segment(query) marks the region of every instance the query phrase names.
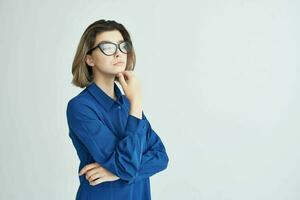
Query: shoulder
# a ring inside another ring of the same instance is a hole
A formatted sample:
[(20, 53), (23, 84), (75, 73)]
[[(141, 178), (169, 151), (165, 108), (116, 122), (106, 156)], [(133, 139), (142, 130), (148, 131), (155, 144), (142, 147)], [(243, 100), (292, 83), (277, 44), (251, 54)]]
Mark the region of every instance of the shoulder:
[(70, 99), (67, 104), (66, 113), (68, 117), (71, 115), (94, 115), (95, 113), (95, 104), (92, 98), (91, 98), (86, 90), (84, 90), (76, 96)]

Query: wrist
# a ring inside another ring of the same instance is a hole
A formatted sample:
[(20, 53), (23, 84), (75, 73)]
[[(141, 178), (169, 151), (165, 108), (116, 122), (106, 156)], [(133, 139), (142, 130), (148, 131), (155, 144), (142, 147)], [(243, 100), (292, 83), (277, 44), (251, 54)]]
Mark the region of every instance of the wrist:
[(137, 103), (132, 103), (131, 106), (129, 114), (130, 114), (140, 119), (142, 119), (142, 108), (141, 104)]
[(140, 99), (137, 98), (135, 99), (130, 100), (130, 104), (134, 106), (141, 106), (142, 103)]

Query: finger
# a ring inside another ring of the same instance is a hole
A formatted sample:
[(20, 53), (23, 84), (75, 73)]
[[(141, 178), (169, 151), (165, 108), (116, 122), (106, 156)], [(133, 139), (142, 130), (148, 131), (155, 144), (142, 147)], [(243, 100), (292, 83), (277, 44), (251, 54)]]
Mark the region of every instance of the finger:
[(128, 85), (127, 84), (122, 73), (120, 73), (118, 74), (119, 80), (119, 81), (122, 87), (124, 88)]
[(100, 178), (94, 181), (90, 182), (90, 185), (94, 186), (107, 181), (106, 180), (105, 178)]
[(128, 76), (132, 76), (133, 75), (133, 71), (131, 70), (126, 70), (122, 72), (124, 74)]
[(131, 79), (131, 78), (134, 74), (133, 75), (133, 71), (125, 70), (127, 71), (124, 71), (122, 72), (124, 77), (125, 77), (126, 80)]
[(89, 164), (85, 166), (80, 170), (79, 175), (81, 175), (85, 173), (89, 170), (94, 168), (98, 166), (98, 163), (91, 163), (93, 164)]
[(94, 168), (86, 172), (86, 179), (89, 179), (92, 175), (101, 172), (99, 173), (103, 172), (103, 168), (101, 167), (96, 167), (98, 168)]
[(102, 173), (97, 173), (93, 174), (93, 175), (88, 178), (90, 179), (86, 179), (90, 182), (94, 181), (99, 178), (102, 178), (106, 175)]

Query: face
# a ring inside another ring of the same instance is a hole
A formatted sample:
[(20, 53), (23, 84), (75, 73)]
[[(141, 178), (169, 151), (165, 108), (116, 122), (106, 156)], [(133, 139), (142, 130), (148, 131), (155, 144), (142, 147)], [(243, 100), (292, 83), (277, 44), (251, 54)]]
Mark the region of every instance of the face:
[[(115, 54), (109, 56), (104, 54), (99, 48), (97, 48), (91, 52), (91, 55), (87, 55), (86, 57), (86, 61), (89, 66), (92, 66), (94, 75), (97, 76), (97, 74), (102, 73), (100, 74), (113, 77), (115, 76), (120, 72), (124, 71), (126, 67), (127, 59), (127, 54), (124, 53), (118, 48)], [(96, 39), (93, 47), (104, 41), (108, 41), (113, 43), (118, 44), (124, 40), (121, 34), (118, 30), (114, 30), (112, 31), (108, 31), (101, 33), (96, 36)]]

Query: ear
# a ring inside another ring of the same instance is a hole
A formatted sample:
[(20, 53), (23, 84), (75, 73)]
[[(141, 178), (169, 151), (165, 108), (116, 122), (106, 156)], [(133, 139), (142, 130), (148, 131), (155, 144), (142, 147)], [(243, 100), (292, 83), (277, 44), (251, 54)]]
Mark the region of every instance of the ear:
[(90, 55), (86, 55), (85, 60), (86, 64), (90, 66), (94, 66), (94, 62), (92, 56)]

